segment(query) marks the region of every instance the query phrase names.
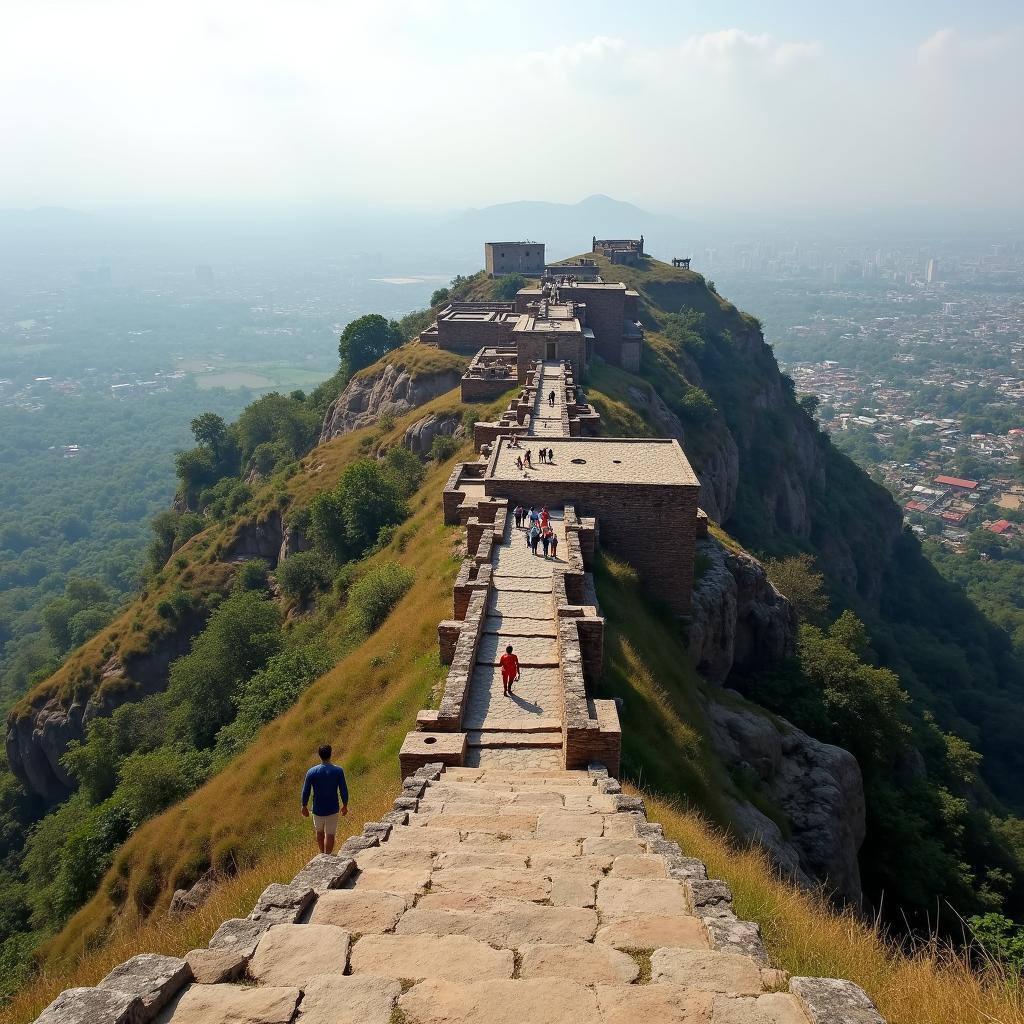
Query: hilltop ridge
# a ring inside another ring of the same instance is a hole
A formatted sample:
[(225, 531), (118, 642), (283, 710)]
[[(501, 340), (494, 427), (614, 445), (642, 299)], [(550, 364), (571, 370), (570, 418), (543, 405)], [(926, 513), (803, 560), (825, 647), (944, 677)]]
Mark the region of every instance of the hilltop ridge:
[[(965, 901), (987, 864), (1008, 872), (998, 897), (1015, 906), (1018, 866), (993, 837), (1002, 810), (965, 755), (953, 770), (942, 728), (985, 740), (978, 712), (1014, 694), (1011, 672), (1001, 693), (985, 676), (999, 674), (1002, 654), (995, 637), (966, 602), (957, 604), (948, 587), (934, 587), (888, 496), (831, 447), (780, 372), (754, 318), (739, 312), (699, 275), (647, 258), (639, 267), (601, 266), (639, 291), (647, 346), (637, 374), (601, 362), (592, 366), (586, 397), (603, 416), (605, 434), (677, 437), (702, 483), (702, 505), (718, 524), (696, 564), (697, 591), (707, 593), (690, 637), (690, 652), (706, 679), (691, 671), (679, 634), (613, 563), (597, 570), (597, 587), (610, 624), (608, 693), (623, 697), (627, 772), (693, 802), (716, 820), (743, 830), (742, 813), (793, 875), (829, 853), (785, 855), (797, 831), (813, 840), (850, 829), (835, 855), (857, 858), (856, 795), (835, 802), (824, 820), (795, 807), (782, 770), (794, 755), (772, 715), (720, 688), (722, 681), (792, 721), (821, 746), (849, 743), (866, 774), (867, 838), (861, 859), (868, 898), (902, 884), (916, 906), (926, 906), (936, 890), (914, 876), (932, 872), (935, 882)], [(317, 585), (299, 602), (288, 601), (286, 632), (312, 627), (348, 646), (328, 672), (316, 671), (295, 707), (281, 706), (254, 746), (243, 746), (191, 795), (131, 830), (94, 896), (57, 936), (44, 955), (64, 964), (117, 929), (138, 926), (164, 913), (175, 888), (189, 889), (204, 877), (257, 867), (268, 852), (299, 842), (299, 826), (275, 824), (292, 799), (290, 769), (314, 741), (319, 713), (332, 730), (361, 737), (348, 753), (357, 779), (380, 799), (395, 780), (394, 755), (418, 708), (441, 679), (432, 630), (455, 575), (457, 537), (437, 524), (437, 497), (469, 421), (497, 416), (508, 399), (468, 405), (444, 385), (461, 362), (412, 342), (358, 372), (340, 395), (326, 403), (320, 443), (297, 460), (254, 475), (244, 501), (209, 516), (199, 533), (181, 542), (138, 600), (21, 703), (9, 720), (10, 764), (54, 800), (76, 783), (62, 760), (68, 739), (84, 736), (87, 723), (165, 689), (172, 658), (191, 650), (219, 604), (243, 580), (254, 557), (276, 571), (310, 543), (308, 510), (317, 495), (331, 492), (361, 455), (379, 457), (424, 433), (425, 422), (444, 423), (443, 444), (408, 497), (410, 517), (355, 566), (357, 575), (393, 561), (415, 574), (387, 629), (403, 636), (408, 650), (400, 659), (386, 632), (351, 633), (346, 602), (353, 574)], [(768, 612), (771, 585), (736, 540), (767, 556), (811, 552), (825, 577), (834, 612), (853, 607), (868, 625), (868, 637), (804, 624), (799, 635)], [(838, 658), (859, 686), (851, 716), (880, 715), (897, 728), (879, 747), (865, 745), (809, 671), (814, 659)], [(975, 688), (962, 694), (905, 637), (949, 650), (970, 640), (980, 675), (954, 678)], [(1013, 787), (1013, 752), (997, 744), (985, 763), (993, 790)], [(363, 422), (340, 422), (335, 414), (366, 387), (378, 397)], [(923, 601), (929, 609), (959, 608), (952, 642), (920, 613)], [(943, 815), (961, 831), (938, 850), (920, 846)], [(221, 817), (211, 812), (235, 792), (259, 793), (261, 799)], [(870, 645), (900, 672), (912, 701), (875, 665)], [(903, 834), (894, 839), (891, 802), (916, 811)], [(959, 856), (976, 875), (960, 878), (951, 862)], [(1014, 730), (1018, 712), (1008, 704), (1002, 732)], [(923, 849), (932, 857), (924, 871), (912, 865)], [(482, 296), (491, 283), (477, 277), (469, 286)]]

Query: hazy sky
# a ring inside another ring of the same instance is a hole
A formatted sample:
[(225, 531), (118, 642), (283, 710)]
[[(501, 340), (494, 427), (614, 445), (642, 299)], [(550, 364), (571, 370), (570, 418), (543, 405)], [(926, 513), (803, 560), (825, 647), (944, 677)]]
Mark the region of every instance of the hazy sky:
[(1019, 2), (743, 3), (638, 2), (519, 3), (460, 0), (204, 0), (1, 0), (0, 5), (0, 207), (123, 205), (177, 203), (388, 205), (449, 210), (526, 198), (573, 201), (598, 191), (667, 213), (729, 206), (931, 207), (975, 204), (1024, 209), (1024, 9)]

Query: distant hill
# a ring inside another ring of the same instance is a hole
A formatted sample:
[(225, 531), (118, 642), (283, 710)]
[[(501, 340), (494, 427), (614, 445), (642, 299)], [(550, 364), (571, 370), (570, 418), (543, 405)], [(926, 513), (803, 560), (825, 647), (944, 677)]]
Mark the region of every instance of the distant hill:
[(676, 248), (685, 247), (688, 225), (677, 218), (647, 211), (629, 203), (598, 194), (573, 204), (538, 201), (518, 201), (463, 211), (442, 228), (446, 236), (453, 241), (480, 246), (485, 240), (510, 241), (525, 239), (546, 242), (548, 260), (557, 260), (590, 248), (591, 236), (637, 238), (643, 233), (648, 250), (668, 259), (675, 255), (690, 255)]

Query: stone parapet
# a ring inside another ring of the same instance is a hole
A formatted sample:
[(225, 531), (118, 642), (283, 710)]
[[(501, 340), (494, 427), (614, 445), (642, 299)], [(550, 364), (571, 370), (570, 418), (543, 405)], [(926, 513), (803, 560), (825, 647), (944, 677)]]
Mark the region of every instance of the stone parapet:
[(476, 659), (478, 646), (491, 590), (489, 581), (485, 588), (474, 590), (467, 606), (463, 625), (456, 643), (445, 685), (437, 720), (437, 728), (444, 732), (456, 732), (461, 730), (464, 706)]
[(474, 594), (480, 591), (489, 593), (492, 583), (492, 566), (488, 564), (479, 564), (471, 559), (467, 559), (462, 562), (453, 590), (454, 619), (462, 621), (466, 619), (470, 602)]

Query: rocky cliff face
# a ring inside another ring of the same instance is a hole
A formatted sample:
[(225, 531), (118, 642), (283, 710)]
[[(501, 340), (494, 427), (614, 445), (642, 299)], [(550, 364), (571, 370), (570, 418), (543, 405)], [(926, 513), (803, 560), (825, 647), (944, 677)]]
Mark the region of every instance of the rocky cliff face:
[(865, 800), (860, 770), (854, 755), (839, 747), (822, 743), (788, 723), (744, 702), (735, 691), (724, 691), (731, 703), (709, 702), (706, 708), (715, 752), (732, 771), (749, 775), (784, 816), (785, 830), (751, 802), (733, 803), (733, 823), (739, 832), (762, 845), (782, 871), (807, 886), (822, 882), (851, 903), (860, 903), (861, 886), (857, 855), (865, 834)]
[(773, 586), (760, 563), (749, 555), (729, 550), (711, 537), (696, 545), (697, 578), (693, 592), (692, 618), (688, 630), (690, 650), (702, 675), (716, 683), (723, 683), (733, 671), (744, 673), (756, 671), (794, 654), (798, 622), (791, 604)]
[(403, 441), (404, 445), (412, 451), (424, 456), (430, 453), (434, 439), (439, 436), (448, 436), (460, 441), (466, 432), (461, 417), (455, 414), (443, 416), (431, 413), (416, 421), (406, 430)]
[(401, 415), (454, 388), (460, 382), (461, 374), (454, 370), (412, 376), (406, 368), (392, 362), (371, 373), (353, 377), (342, 393), (327, 410), (320, 439), (321, 443), (372, 423), (382, 414)]
[[(845, 899), (857, 903), (862, 895), (857, 855), (864, 836), (865, 801), (859, 766), (848, 750), (820, 742), (786, 722), (745, 701), (734, 691), (724, 691), (721, 702), (713, 697), (706, 704), (712, 746), (730, 772), (756, 787), (781, 814), (784, 828), (748, 800), (734, 800), (729, 811), (737, 832), (763, 846), (781, 870), (808, 887), (823, 882)], [(749, 673), (794, 655), (798, 621), (791, 605), (773, 586), (760, 563), (749, 555), (729, 550), (711, 537), (698, 543), (696, 553), (700, 575), (694, 587), (689, 645), (700, 672), (713, 682), (724, 683), (732, 672)]]
[(163, 638), (155, 649), (122, 661), (115, 655), (104, 664), (100, 674), (103, 680), (122, 679), (122, 685), (103, 690), (101, 696), (84, 702), (73, 700), (67, 703), (54, 696), (33, 708), (31, 714), (9, 719), (5, 741), (6, 756), (12, 772), (31, 790), (49, 802), (56, 802), (68, 796), (74, 787), (74, 781), (60, 762), (71, 740), (84, 740), (89, 722), (95, 718), (108, 716), (125, 702), (138, 700), (164, 689), (167, 685), (170, 663), (189, 651), (193, 637), (202, 629), (206, 615), (194, 614), (187, 617), (175, 632)]
[[(160, 638), (150, 650), (123, 661), (115, 654), (100, 669), (101, 681), (117, 680), (119, 685), (100, 688), (99, 695), (82, 702), (51, 697), (32, 709), (30, 714), (9, 720), (5, 741), (6, 755), (12, 771), (28, 788), (50, 802), (62, 800), (74, 789), (74, 781), (60, 762), (69, 743), (84, 740), (89, 722), (95, 718), (108, 716), (124, 703), (140, 700), (167, 687), (171, 662), (189, 652), (194, 637), (201, 631), (206, 619), (205, 613), (193, 613), (180, 623), (175, 631)], [(263, 522), (242, 524), (225, 556), (226, 561), (261, 559), (273, 570), (283, 558), (308, 546), (299, 530), (287, 525), (276, 510)]]

